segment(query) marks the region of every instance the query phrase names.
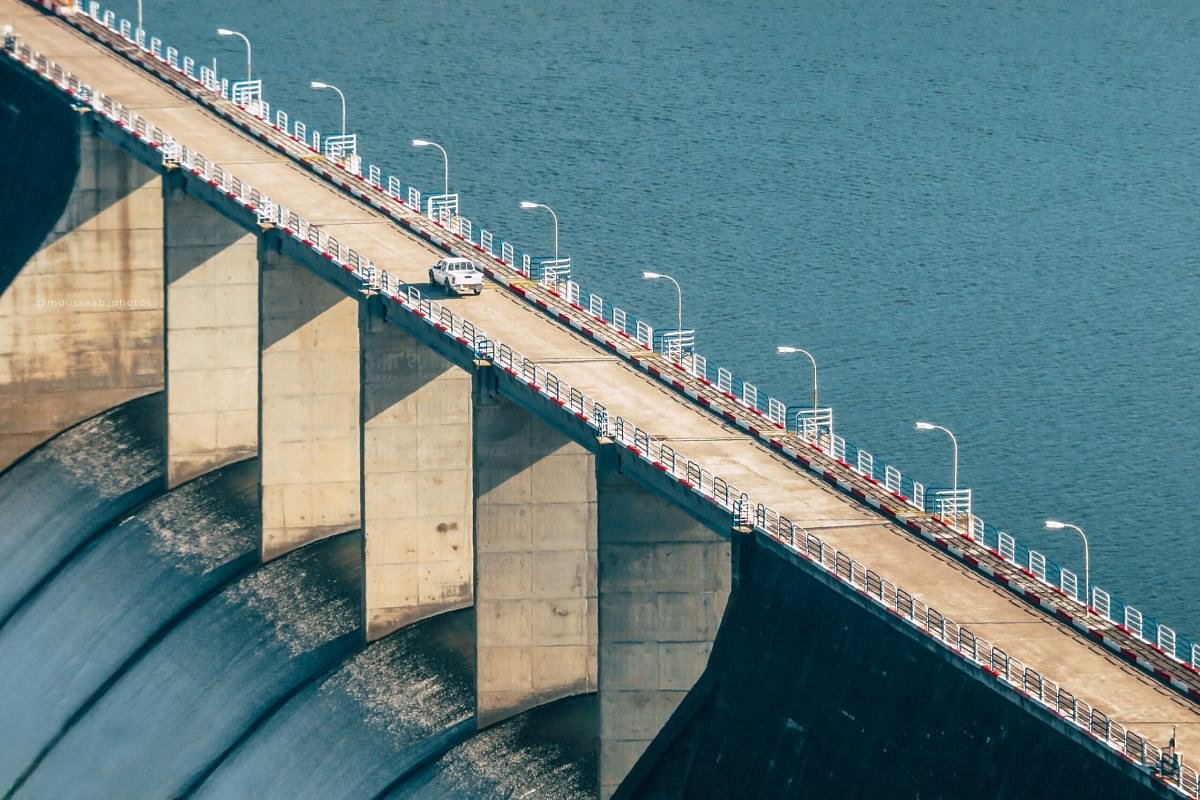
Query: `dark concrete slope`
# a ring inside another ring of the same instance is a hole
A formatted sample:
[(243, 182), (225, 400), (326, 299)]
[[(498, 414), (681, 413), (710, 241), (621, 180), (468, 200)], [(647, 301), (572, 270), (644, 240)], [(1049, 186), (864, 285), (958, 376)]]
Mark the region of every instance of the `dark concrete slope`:
[(30, 80), (26, 71), (5, 57), (0, 57), (0, 156), (0, 266), (0, 294), (6, 289), (21, 268), (39, 248), (65, 210), (79, 170), (80, 156), (77, 114), (59, 91), (41, 82)]
[(366, 647), (289, 700), (222, 762), (191, 797), (197, 800), (220, 800), (224, 798), (277, 798), (281, 800), (362, 800), (375, 797), (410, 772), (437, 758), (474, 733), (474, 618), (472, 610), (460, 610), (412, 624)]
[(128, 402), (76, 425), (37, 448), (0, 475), (0, 627), (35, 587), (43, 583), (85, 543), (144, 501), (165, 490), (165, 397), (160, 392)]
[(596, 695), (588, 694), (565, 698), (537, 707), (484, 729), (416, 771), (403, 777), (381, 800), (520, 800), (527, 798), (546, 800), (589, 800), (596, 796), (598, 743), (597, 730), (598, 705)]
[(1170, 796), (1133, 767), (1103, 753), (1046, 712), (1033, 709), (1033, 703), (997, 689), (996, 682), (845, 587), (798, 565), (774, 544), (759, 536), (736, 536), (735, 545), (736, 584), (705, 675), (620, 788), (618, 798), (785, 798), (789, 797), (994, 798), (1077, 797), (1118, 800)]
[(96, 799), (181, 797), (208, 775), (227, 753), (252, 733), (275, 709), (319, 675), (336, 666), (361, 647), (361, 533), (347, 533), (313, 543), (270, 562), (229, 585), (177, 623), (117, 679), (65, 733), (13, 793), (16, 798)]
[(205, 598), (259, 564), (257, 461), (247, 461), (213, 472), (147, 502), (118, 525), (93, 539), (0, 628), (0, 702), (5, 724), (0, 727), (0, 796), (4, 795), (54, 741), (142, 651)]

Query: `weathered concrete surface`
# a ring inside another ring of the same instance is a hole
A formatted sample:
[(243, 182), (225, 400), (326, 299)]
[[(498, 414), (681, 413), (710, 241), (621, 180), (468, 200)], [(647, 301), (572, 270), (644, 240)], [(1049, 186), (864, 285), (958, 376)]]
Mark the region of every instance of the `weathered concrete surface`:
[(595, 457), (504, 397), (488, 391), (488, 369), (480, 370), (474, 409), (475, 516), (476, 534), (477, 721), (481, 728), (541, 703), (596, 689), (597, 630)]
[(388, 322), (382, 317), (382, 305), (375, 298), (360, 305), (362, 380), (362, 516), (365, 539), (365, 607), (368, 640), (374, 640), (406, 624), (451, 609), (468, 607), (472, 601), (473, 552), (472, 377), (465, 370), (453, 365)]
[(47, 136), (76, 138), (79, 168), (67, 206), (40, 247), (0, 295), (0, 469), (7, 466), (24, 453), (66, 427), (162, 386), (162, 202), (159, 176), (92, 132), (87, 118), (78, 117), (69, 121), (80, 129), (72, 133), (49, 132)]
[[(533, 359), (546, 361), (559, 378), (606, 405), (611, 416), (619, 415), (649, 431), (669, 435), (683, 453), (802, 526), (819, 533), (825, 541), (913, 593), (952, 618), (966, 622), (996, 644), (1118, 720), (1179, 723), (1179, 744), (1186, 754), (1200, 748), (1200, 714), (1195, 706), (1036, 609), (1032, 608), (875, 513), (860, 508), (703, 410), (667, 393), (651, 379), (500, 290), (487, 289), (481, 297), (447, 302), (495, 339), (506, 343)], [(118, 99), (220, 163), (235, 164), (238, 175), (355, 248), (404, 281), (421, 282), (436, 254), (426, 245), (336, 189), (313, 179), (311, 174), (162, 85), (136, 67), (113, 58), (103, 48), (15, 0), (0, 0), (0, 18), (12, 19), (32, 45), (93, 84), (117, 93)]]
[(345, 295), (278, 251), (278, 238), (265, 236), (259, 238), (261, 304), (259, 416), (264, 559), (270, 559), (315, 540), (360, 526), (359, 369), (358, 301)]
[(164, 256), (166, 287), (166, 388), (168, 407), (168, 481), (171, 488), (206, 471), (256, 454), (258, 431), (258, 247), (256, 234), (243, 229), (186, 192), (180, 174), (174, 172), (164, 180)]
[(843, 584), (806, 566), (761, 535), (738, 535), (735, 541), (735, 587), (705, 675), (615, 796), (620, 798), (871, 797), (938, 799), (1087, 797), (1114, 800), (1173, 796), (1153, 786), (1149, 776), (1113, 753), (1101, 751), (1083, 734), (1014, 692), (997, 692), (994, 679), (913, 629), (897, 625), (888, 613)]
[(609, 445), (601, 453), (598, 472), (599, 617), (600, 797), (609, 797), (704, 671), (728, 598), (730, 586), (730, 541), (705, 527), (619, 471), (620, 450)]

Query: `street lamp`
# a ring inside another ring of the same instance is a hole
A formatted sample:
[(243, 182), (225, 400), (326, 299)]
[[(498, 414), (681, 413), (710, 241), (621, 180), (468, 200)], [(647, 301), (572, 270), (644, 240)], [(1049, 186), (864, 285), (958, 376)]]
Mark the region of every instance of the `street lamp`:
[(448, 184), (448, 155), (442, 146), (434, 142), (421, 139), (413, 139), (411, 143), (413, 147), (421, 148), (430, 146), (435, 147), (442, 152), (444, 162), (444, 195), (449, 195)]
[(809, 352), (802, 348), (781, 345), (776, 347), (779, 354), (784, 354), (801, 353), (808, 357), (812, 363), (813, 373), (813, 401), (814, 423), (815, 425), (815, 416), (819, 405), (818, 400), (818, 380), (817, 365), (814, 356)]
[(337, 92), (341, 100), (341, 134), (344, 138), (346, 134), (346, 100), (344, 94), (338, 87), (323, 82), (313, 81), (310, 84), (310, 88), (315, 90), (324, 89), (330, 89)]
[(540, 208), (546, 210), (552, 216), (554, 227), (554, 259), (557, 263), (558, 257), (559, 225), (557, 216), (553, 210), (549, 206), (531, 201), (521, 201), (519, 207), (526, 210)]
[(1083, 540), (1084, 549), (1085, 571), (1085, 614), (1090, 613), (1091, 596), (1090, 587), (1090, 570), (1088, 542), (1083, 530), (1079, 527), (1075, 525), (1054, 520), (1046, 520), (1044, 524), (1046, 529), (1051, 530), (1060, 530), (1068, 528), (1077, 532)]
[(677, 330), (682, 332), (682, 291), (679, 284), (675, 279), (668, 275), (649, 271), (645, 271), (642, 278), (647, 280), (658, 279), (665, 279), (669, 280), (675, 285), (678, 295), (678, 305)]
[(247, 51), (247, 81), (252, 80), (252, 61), (251, 44), (247, 37), (242, 33), (228, 29), (222, 28), (218, 28), (217, 33), (221, 37), (235, 36), (240, 37), (245, 43)]
[(953, 481), (954, 525), (957, 530), (958, 522), (958, 445), (957, 440), (953, 433), (948, 429), (942, 426), (918, 420), (915, 424), (915, 429), (923, 431), (934, 430), (938, 430), (942, 431), (948, 435), (953, 445)]

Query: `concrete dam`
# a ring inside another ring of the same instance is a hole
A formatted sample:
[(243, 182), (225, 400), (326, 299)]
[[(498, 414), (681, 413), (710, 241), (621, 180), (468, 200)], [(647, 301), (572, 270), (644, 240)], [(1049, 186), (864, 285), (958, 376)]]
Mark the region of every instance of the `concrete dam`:
[[(0, 1), (0, 26), (12, 26), (0, 58), (0, 354), (0, 795), (7, 797), (374, 797), (1198, 797), (1200, 655), (1188, 642), (1001, 537), (996, 539), (957, 497), (924, 497), (924, 487), (738, 378), (563, 276), (552, 274), (459, 212), (457, 197), (415, 191), (268, 106), (260, 86), (230, 83), (97, 5)], [(449, 253), (476, 259), (489, 278), (481, 297), (445, 298), (426, 283), (428, 265)]]

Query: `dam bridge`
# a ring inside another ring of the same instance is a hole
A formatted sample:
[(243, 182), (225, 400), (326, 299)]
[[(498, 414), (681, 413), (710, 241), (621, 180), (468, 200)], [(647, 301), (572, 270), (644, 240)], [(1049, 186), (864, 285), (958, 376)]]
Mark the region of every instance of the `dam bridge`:
[[(850, 795), (870, 786), (825, 765), (861, 744), (883, 780), (908, 767), (929, 795), (1029, 796), (1087, 789), (1097, 796), (1200, 796), (1190, 756), (1200, 745), (1200, 648), (1093, 589), (972, 515), (967, 493), (940, 497), (814, 420), (703, 358), (560, 274), (535, 274), (533, 260), (461, 214), (455, 198), (418, 192), (268, 106), (258, 85), (231, 84), (98, 6), (0, 1), (0, 22), (15, 30), (0, 63), (0, 128), (6, 132), (7, 251), (0, 263), (0, 329), (7, 359), (0, 381), (0, 468), (74, 425), (161, 390), (166, 489), (174, 490), (253, 458), (258, 562), (267, 564), (361, 530), (359, 626), (364, 643), (381, 641), (443, 614), (472, 610), (472, 729), (482, 731), (566, 697), (594, 696), (598, 796), (658, 796), (746, 791), (773, 797), (826, 771)], [(0, 786), (17, 798), (46, 792), (85, 718), (82, 707), (63, 711), (62, 731), (0, 766)], [(14, 624), (85, 540), (66, 538), (8, 581), (0, 596), (0, 627)], [(443, 298), (424, 282), (428, 264), (449, 253), (480, 262), (490, 282), (479, 298)], [(133, 795), (202, 794), (209, 772), (153, 770)], [(214, 743), (219, 761), (237, 756), (240, 738)]]

